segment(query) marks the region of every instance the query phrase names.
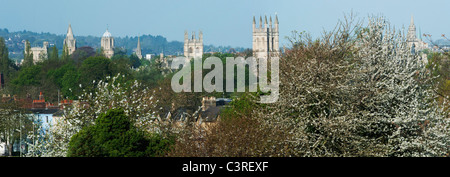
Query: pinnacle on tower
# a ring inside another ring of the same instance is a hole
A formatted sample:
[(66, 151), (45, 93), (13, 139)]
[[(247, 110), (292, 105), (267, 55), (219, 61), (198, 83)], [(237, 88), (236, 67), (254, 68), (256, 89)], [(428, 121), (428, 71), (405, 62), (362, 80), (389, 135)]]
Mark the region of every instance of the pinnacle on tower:
[(265, 24), (267, 24), (267, 16), (265, 16)]
[(253, 16), (253, 24), (256, 24), (255, 20), (255, 16)]
[(68, 30), (67, 35), (68, 36), (73, 36), (73, 33), (70, 22), (69, 24)]
[(278, 22), (278, 18), (276, 13), (275, 20), (275, 24), (280, 24)]
[(262, 16), (260, 16), (260, 22), (259, 25), (260, 23), (260, 28), (262, 28)]

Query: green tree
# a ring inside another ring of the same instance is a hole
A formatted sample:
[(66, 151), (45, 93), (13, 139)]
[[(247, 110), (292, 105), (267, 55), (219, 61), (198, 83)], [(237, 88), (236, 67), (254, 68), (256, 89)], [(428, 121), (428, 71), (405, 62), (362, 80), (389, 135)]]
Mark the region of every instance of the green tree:
[(99, 116), (95, 121), (94, 125), (84, 128), (72, 137), (69, 143), (67, 156), (72, 157), (145, 157), (162, 156), (170, 149), (170, 145), (174, 142), (155, 134), (148, 136), (144, 132), (139, 130), (135, 127), (122, 109), (111, 109)]
[(141, 67), (141, 60), (134, 54), (132, 54), (129, 59), (129, 65), (133, 68), (139, 68), (140, 65)]
[(56, 46), (54, 46), (50, 48), (51, 50), (49, 58), (51, 60), (58, 60), (59, 58), (58, 54), (58, 50)]
[(64, 75), (61, 81), (61, 89), (63, 96), (68, 98), (71, 99), (76, 99), (80, 89), (77, 85), (77, 84), (79, 81), (80, 75), (77, 70), (67, 70)]
[(8, 49), (5, 44), (4, 39), (5, 38), (0, 37), (0, 71), (5, 75), (3, 76), (8, 77), (10, 72), (10, 66), (12, 63), (10, 59), (9, 60)]
[(89, 84), (91, 84), (93, 80), (99, 81), (112, 74), (110, 70), (110, 66), (111, 60), (105, 57), (99, 56), (95, 56), (97, 57), (90, 57), (83, 61), (83, 62), (79, 70), (81, 74), (80, 81), (80, 83), (86, 86)]
[(13, 84), (19, 87), (25, 86), (29, 86), (33, 85), (35, 86), (40, 84), (40, 76), (41, 68), (43, 68), (39, 65), (33, 65), (33, 66), (22, 68), (19, 73), (18, 77), (13, 80), (12, 79), (12, 84)]
[(64, 45), (63, 47), (62, 56), (61, 55), (62, 60), (66, 60), (69, 59), (69, 52), (67, 46), (68, 45)]

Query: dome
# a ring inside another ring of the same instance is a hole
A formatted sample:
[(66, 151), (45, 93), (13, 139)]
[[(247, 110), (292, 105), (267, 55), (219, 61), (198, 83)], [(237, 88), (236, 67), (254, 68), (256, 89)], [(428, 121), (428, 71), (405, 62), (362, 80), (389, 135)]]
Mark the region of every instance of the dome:
[(103, 37), (111, 37), (112, 36), (110, 32), (107, 30), (106, 31), (103, 35)]

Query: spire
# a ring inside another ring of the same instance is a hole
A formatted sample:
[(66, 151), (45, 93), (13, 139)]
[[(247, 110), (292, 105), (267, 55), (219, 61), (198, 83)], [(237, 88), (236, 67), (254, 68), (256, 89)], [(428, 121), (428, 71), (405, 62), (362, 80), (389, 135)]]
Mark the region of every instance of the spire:
[(265, 16), (265, 24), (267, 24), (267, 16)]
[(135, 52), (136, 56), (140, 59), (142, 59), (142, 53), (140, 43), (140, 36), (138, 36), (138, 40), (137, 47)]
[(138, 36), (138, 38), (137, 49), (140, 50), (141, 49), (140, 40), (140, 36)]
[(411, 16), (411, 20), (407, 35), (407, 41), (416, 41), (417, 38), (416, 33), (416, 28), (414, 24), (414, 18), (412, 14)]
[(253, 24), (256, 24), (255, 17), (254, 15), (253, 18)]
[(260, 16), (260, 28), (262, 28), (262, 16)]
[(276, 13), (275, 20), (275, 24), (279, 24), (277, 15)]
[(72, 37), (73, 37), (73, 33), (70, 22), (69, 25), (67, 33), (67, 36)]

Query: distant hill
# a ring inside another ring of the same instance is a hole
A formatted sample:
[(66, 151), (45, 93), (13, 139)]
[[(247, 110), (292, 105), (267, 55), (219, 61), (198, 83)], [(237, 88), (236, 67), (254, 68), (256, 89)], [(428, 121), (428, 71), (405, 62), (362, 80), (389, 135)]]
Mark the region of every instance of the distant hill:
[[(9, 55), (11, 59), (22, 59), (23, 57), (24, 44), (25, 40), (29, 40), (32, 47), (37, 46), (42, 46), (44, 41), (48, 41), (50, 46), (56, 45), (61, 55), (65, 35), (59, 35), (48, 33), (38, 33), (24, 30), (24, 31), (9, 32), (7, 29), (0, 29), (0, 37), (3, 37), (10, 53)], [(183, 42), (177, 41), (169, 41), (164, 37), (159, 35), (155, 36), (151, 35), (142, 35), (140, 38), (142, 54), (154, 54), (159, 55), (162, 51), (166, 55), (183, 55)], [(138, 36), (132, 37), (125, 36), (127, 37), (115, 37), (115, 46), (125, 48), (128, 54), (132, 54), (137, 44)], [(90, 46), (96, 49), (100, 47), (100, 43), (101, 37), (89, 36), (75, 36), (77, 43), (77, 47)], [(204, 52), (227, 52), (233, 47), (229, 46), (222, 46), (204, 45)], [(236, 47), (234, 51), (240, 52), (245, 49), (241, 47)]]
[(436, 43), (434, 44), (441, 46), (442, 47), (447, 46), (445, 47), (450, 47), (450, 41), (445, 39), (439, 39), (433, 42)]

